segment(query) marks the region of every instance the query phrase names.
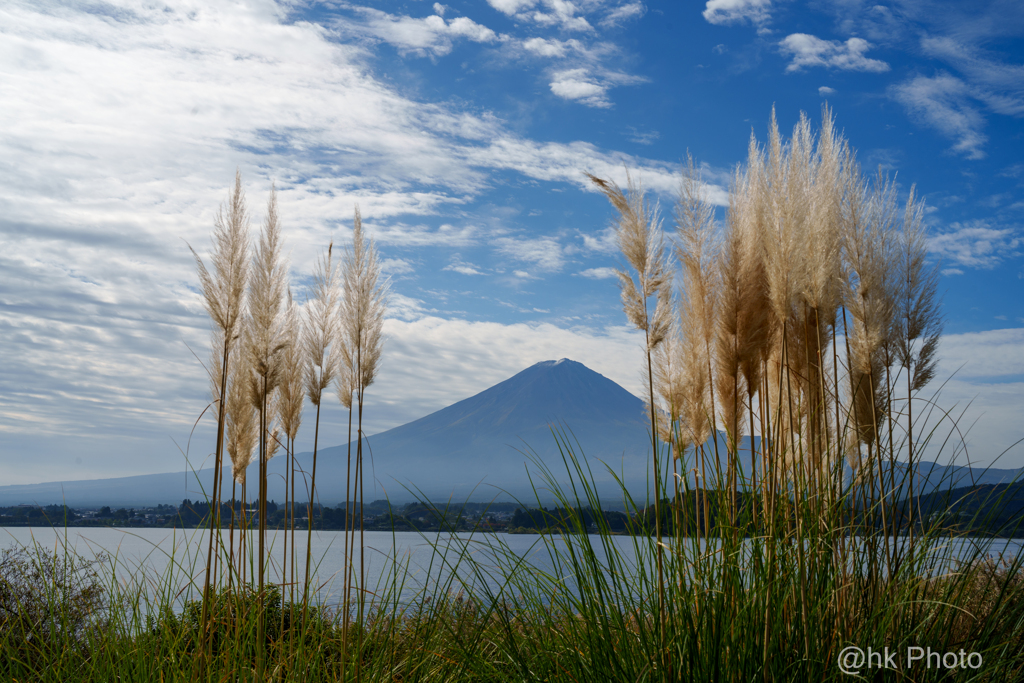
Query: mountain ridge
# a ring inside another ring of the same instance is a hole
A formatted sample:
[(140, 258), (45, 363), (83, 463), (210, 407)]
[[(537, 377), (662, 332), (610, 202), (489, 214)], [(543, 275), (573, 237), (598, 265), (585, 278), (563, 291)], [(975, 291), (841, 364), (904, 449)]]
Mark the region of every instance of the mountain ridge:
[[(528, 503), (537, 502), (532, 483), (539, 480), (534, 460), (539, 460), (557, 474), (565, 471), (553, 430), (562, 431), (590, 467), (598, 491), (610, 507), (622, 507), (622, 490), (607, 468), (612, 468), (634, 496), (642, 499), (648, 488), (650, 465), (649, 417), (642, 400), (609, 379), (575, 361), (566, 358), (539, 362), (476, 394), (417, 419), (366, 438), (367, 500), (388, 497), (397, 503), (420, 497), (436, 500), (481, 500), (518, 498)], [(205, 498), (204, 491), (212, 491), (213, 470), (191, 472), (175, 472), (106, 479), (49, 482), (0, 487), (0, 505), (39, 504), (138, 506)], [(1024, 478), (1024, 470), (984, 469), (920, 462), (914, 484), (917, 495), (941, 485), (998, 484)], [(330, 505), (343, 501), (349, 444), (321, 448), (318, 457), (317, 491), (320, 502)], [(268, 497), (283, 501), (285, 458), (279, 456), (269, 461)], [(750, 437), (741, 439), (740, 466), (750, 472)], [(308, 473), (312, 466), (312, 452), (297, 453), (297, 464)], [(708, 452), (724, 452), (724, 437), (716, 450), (710, 439)], [(231, 490), (231, 481), (225, 473), (225, 491)], [(251, 465), (250, 474), (255, 480), (257, 464)], [(526, 472), (533, 469), (533, 482)]]

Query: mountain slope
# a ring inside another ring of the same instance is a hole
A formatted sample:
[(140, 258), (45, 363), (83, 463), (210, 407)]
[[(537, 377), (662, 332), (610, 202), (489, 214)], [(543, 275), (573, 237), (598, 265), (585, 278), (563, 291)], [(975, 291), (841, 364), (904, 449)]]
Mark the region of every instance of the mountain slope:
[[(499, 493), (495, 486), (531, 501), (533, 492), (525, 469), (529, 458), (522, 453), (531, 449), (556, 472), (565, 471), (551, 429), (558, 426), (570, 429), (590, 458), (601, 458), (634, 485), (645, 486), (649, 448), (643, 402), (610, 380), (575, 361), (543, 361), (478, 394), (412, 422), (369, 437), (366, 442), (366, 497), (370, 500), (387, 496), (399, 501), (414, 497), (404, 487), (412, 487), (435, 499), (472, 497), (476, 500), (489, 500)], [(204, 498), (203, 489), (210, 491), (213, 473), (208, 469), (193, 473), (174, 473), (89, 481), (74, 481), (0, 487), (0, 505), (65, 502), (69, 505), (146, 505), (160, 503), (180, 503), (183, 498)], [(327, 505), (344, 500), (347, 445), (319, 449), (317, 487), (321, 501)], [(284, 496), (283, 478), (285, 459), (279, 456), (270, 462), (269, 496), (280, 501)], [(607, 491), (614, 491), (613, 480), (596, 461), (593, 470)], [(298, 453), (297, 460), (306, 472), (311, 471), (312, 453)], [(248, 476), (255, 480), (257, 465), (252, 465)]]
[[(500, 487), (514, 496), (532, 498), (532, 488), (525, 469), (532, 451), (556, 472), (564, 469), (551, 428), (568, 429), (588, 458), (599, 459), (627, 475), (630, 484), (644, 484), (648, 433), (643, 402), (610, 380), (576, 362), (566, 359), (541, 362), (474, 396), (412, 422), (368, 438), (367, 474), (373, 473), (373, 495), (409, 496), (404, 487), (412, 486), (430, 498), (464, 498), (480, 485), (474, 498), (491, 498)], [(318, 466), (318, 486), (325, 501), (344, 488), (345, 445), (322, 450)], [(613, 478), (594, 462), (595, 474), (611, 494)], [(308, 470), (309, 456), (304, 453), (299, 459)]]
[[(547, 486), (527, 452), (546, 464), (561, 482), (566, 470), (552, 428), (567, 430), (578, 454), (585, 454), (605, 507), (621, 507), (622, 492), (605, 465), (612, 468), (636, 498), (644, 498), (651, 469), (649, 419), (641, 400), (607, 378), (572, 360), (540, 362), (479, 393), (414, 421), (369, 437), (365, 442), (366, 500), (387, 497), (399, 504), (420, 495), (433, 500), (481, 500), (518, 498), (526, 503), (537, 501), (533, 489)], [(183, 498), (202, 499), (211, 488), (213, 472), (208, 469), (193, 473), (184, 472), (100, 480), (60, 482), (0, 487), (0, 506), (28, 503), (46, 504), (136, 506), (181, 502)], [(1024, 470), (979, 469), (919, 462), (913, 490), (916, 495), (957, 486), (1006, 483), (1023, 478)], [(344, 500), (348, 448), (346, 444), (319, 449), (317, 489), (321, 503), (332, 505)], [(283, 501), (285, 458), (276, 457), (269, 464), (269, 498)], [(740, 464), (745, 473), (751, 472), (749, 436), (740, 442)], [(312, 469), (312, 453), (299, 453), (296, 458), (305, 473)], [(717, 450), (710, 441), (706, 452), (719, 452), (725, 472), (725, 439), (720, 437)], [(253, 464), (248, 475), (254, 482), (258, 467)], [(300, 483), (300, 500), (307, 494)], [(904, 498), (909, 487), (896, 495)], [(225, 477), (227, 492), (232, 483)]]

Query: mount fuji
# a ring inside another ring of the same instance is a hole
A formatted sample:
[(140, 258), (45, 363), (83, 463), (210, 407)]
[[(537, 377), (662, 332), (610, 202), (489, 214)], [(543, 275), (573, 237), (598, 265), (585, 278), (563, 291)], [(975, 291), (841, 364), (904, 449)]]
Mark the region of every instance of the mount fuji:
[[(508, 500), (513, 497), (535, 502), (533, 486), (545, 487), (534, 460), (544, 463), (556, 475), (566, 473), (553, 430), (558, 430), (571, 441), (577, 454), (585, 454), (600, 492), (623, 498), (609, 467), (631, 488), (646, 490), (650, 456), (649, 425), (643, 401), (609, 379), (570, 359), (539, 362), (478, 394), (406, 424), (368, 437), (364, 440), (365, 494), (367, 500), (387, 497), (396, 503), (423, 497), (433, 500)], [(212, 489), (213, 469), (196, 471), (0, 487), (0, 505), (65, 503), (71, 507), (95, 505), (138, 506), (180, 502), (185, 498), (201, 498)], [(348, 444), (319, 449), (317, 460), (317, 494), (321, 503), (331, 505), (344, 500)], [(280, 454), (269, 462), (268, 497), (283, 501), (285, 460)], [(312, 452), (296, 454), (297, 463), (306, 474), (312, 470)], [(255, 482), (258, 469), (254, 463), (247, 474)], [(300, 477), (298, 499), (306, 496)], [(225, 476), (226, 492), (231, 490), (231, 481)]]

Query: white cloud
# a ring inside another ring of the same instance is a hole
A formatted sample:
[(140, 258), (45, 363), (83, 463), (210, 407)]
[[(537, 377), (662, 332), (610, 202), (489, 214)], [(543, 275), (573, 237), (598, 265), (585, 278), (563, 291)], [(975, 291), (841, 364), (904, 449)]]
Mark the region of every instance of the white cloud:
[(529, 51), (541, 56), (548, 57), (561, 57), (565, 55), (566, 51), (566, 43), (555, 39), (547, 39), (537, 37), (524, 41), (523, 47)]
[(925, 124), (937, 129), (942, 134), (956, 140), (953, 149), (972, 159), (984, 158), (985, 154), (982, 148), (988, 139), (981, 131), (985, 121), (969, 99), (969, 89), (963, 81), (949, 74), (942, 73), (934, 77), (917, 76), (892, 87), (890, 91), (893, 98), (900, 102), (911, 114)]
[(642, 17), (646, 12), (646, 8), (642, 2), (637, 1), (633, 2), (628, 2), (611, 9), (599, 23), (602, 26), (606, 27), (619, 25), (628, 21)]
[(646, 145), (651, 145), (660, 138), (660, 133), (657, 131), (646, 131), (642, 132), (631, 126), (627, 128), (629, 131), (628, 138), (634, 143)]
[(702, 15), (708, 22), (714, 24), (727, 24), (745, 21), (749, 21), (756, 26), (762, 26), (768, 22), (770, 16), (771, 0), (708, 0)]
[(963, 267), (988, 269), (993, 268), (1006, 259), (1020, 256), (1024, 247), (1024, 239), (1017, 230), (1010, 228), (991, 228), (983, 221), (974, 221), (966, 224), (952, 223), (949, 231), (928, 238), (929, 251), (946, 261)]
[(447, 6), (437, 2), (433, 3), (433, 9), (436, 14), (440, 16), (443, 16), (448, 8)]
[[(940, 343), (936, 385), (948, 379), (943, 389), (939, 405), (947, 409), (957, 407), (954, 414), (967, 409), (958, 422), (961, 429), (971, 428), (967, 438), (972, 461), (985, 465), (992, 464), (998, 456), (1024, 435), (1020, 419), (1024, 406), (1024, 352), (1024, 327), (944, 336)], [(1018, 446), (993, 465), (1003, 468), (1024, 466), (1024, 450)], [(948, 421), (945, 428), (938, 431), (943, 437), (949, 426)]]
[(943, 60), (952, 65), (967, 78), (973, 96), (982, 101), (994, 112), (1017, 117), (1024, 116), (1024, 65), (1006, 63), (988, 55), (983, 51), (973, 46), (950, 37), (924, 37), (921, 41), (922, 50), (927, 54)]
[(456, 254), (452, 258), (450, 263), (441, 270), (455, 272), (466, 275), (483, 275), (483, 272), (474, 264), (463, 261), (460, 255)]
[(545, 0), (545, 4), (548, 8), (549, 12), (534, 12), (528, 16), (539, 25), (547, 27), (556, 25), (565, 30), (586, 32), (594, 30), (585, 17), (575, 15), (576, 9), (574, 3), (563, 0)]
[(442, 270), (457, 272), (466, 275), (482, 275), (483, 273), (472, 266), (464, 264), (453, 265), (451, 264), (442, 269)]
[(514, 15), (522, 10), (531, 8), (537, 4), (537, 0), (487, 0), (488, 4), (492, 7), (505, 14), (510, 16)]
[(553, 94), (559, 97), (594, 107), (605, 108), (613, 106), (607, 92), (612, 88), (643, 83), (649, 79), (607, 67), (605, 62), (620, 52), (615, 45), (605, 42), (587, 45), (574, 38), (563, 42), (553, 39), (548, 40), (535, 38), (525, 42), (522, 47), (531, 53), (559, 60), (549, 71), (549, 86)]
[(381, 260), (381, 267), (385, 275), (400, 275), (414, 272), (415, 268), (410, 260), (398, 258), (387, 258)]
[[(359, 7), (352, 8), (363, 18), (358, 27), (360, 33), (372, 35), (397, 47), (400, 51), (421, 55), (444, 56), (453, 50), (453, 38), (465, 38), (471, 41), (481, 43), (492, 43), (500, 38), (492, 29), (477, 23), (467, 17), (457, 17), (446, 22), (443, 16), (443, 5), (442, 10), (436, 14), (420, 18), (416, 18), (405, 15), (394, 15), (373, 8)], [(339, 26), (346, 26), (345, 21), (339, 21)], [(347, 26), (350, 31), (355, 27)]]
[(788, 36), (779, 43), (782, 53), (792, 56), (792, 60), (786, 69), (787, 72), (798, 71), (806, 67), (824, 67), (856, 71), (881, 72), (889, 71), (890, 67), (886, 62), (865, 57), (864, 54), (872, 45), (862, 38), (850, 38), (845, 43), (838, 41), (826, 41), (810, 34), (796, 33)]
[(584, 234), (582, 236), (585, 248), (594, 251), (602, 253), (616, 253), (619, 249), (617, 233), (615, 227), (608, 227), (596, 235)]
[(818, 88), (818, 92), (820, 96), (824, 97), (835, 93), (836, 91), (835, 89), (827, 86), (822, 86)]
[(539, 270), (551, 272), (560, 270), (564, 264), (564, 247), (553, 237), (524, 238), (501, 237), (493, 240), (493, 243), (501, 254), (519, 261), (534, 264)]
[(419, 319), (432, 313), (436, 313), (436, 311), (426, 308), (422, 300), (407, 296), (395, 291), (389, 293), (387, 314), (388, 318), (410, 321)]
[(410, 226), (400, 223), (378, 225), (364, 223), (364, 227), (379, 244), (406, 247), (444, 246), (451, 247), (460, 247), (472, 245), (477, 243), (478, 230), (472, 226), (455, 227), (449, 224), (444, 224), (435, 230), (423, 225)]
[[(674, 165), (635, 158), (629, 155), (603, 153), (588, 142), (575, 142), (570, 144), (540, 143), (504, 135), (494, 140), (487, 147), (475, 149), (468, 159), (485, 167), (512, 169), (537, 180), (571, 182), (590, 191), (596, 192), (584, 175), (585, 170), (603, 178), (610, 178), (624, 187), (626, 181), (624, 168), (636, 169), (633, 175), (641, 180), (644, 188), (666, 196), (674, 196), (678, 189), (677, 169)], [(717, 187), (719, 191), (711, 196), (717, 205), (727, 205), (727, 193)]]
[(617, 277), (616, 270), (610, 267), (587, 268), (579, 273), (581, 276), (593, 279), (611, 279)]
[(492, 30), (475, 22), (467, 17), (458, 17), (451, 20), (448, 25), (448, 30), (451, 35), (462, 36), (474, 42), (486, 43), (497, 40), (497, 34)]
[[(499, 11), (520, 21), (530, 21), (544, 27), (557, 26), (561, 29), (586, 32), (594, 30), (585, 17), (576, 15), (580, 8), (578, 4), (567, 0), (506, 0), (488, 0), (488, 4)], [(603, 4), (599, 2), (585, 0), (581, 3), (585, 7)], [(544, 9), (530, 12), (540, 4)]]
[(564, 99), (579, 101), (589, 106), (603, 108), (611, 106), (610, 101), (606, 98), (607, 87), (595, 82), (589, 75), (586, 69), (573, 69), (554, 73), (554, 79), (550, 84), (551, 91), (556, 95)]

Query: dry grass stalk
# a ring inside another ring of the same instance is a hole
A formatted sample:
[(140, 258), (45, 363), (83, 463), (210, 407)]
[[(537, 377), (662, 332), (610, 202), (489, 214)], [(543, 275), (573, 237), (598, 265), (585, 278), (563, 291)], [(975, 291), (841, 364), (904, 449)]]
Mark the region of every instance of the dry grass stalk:
[(943, 324), (937, 292), (939, 272), (938, 263), (928, 269), (926, 265), (927, 248), (922, 221), (924, 206), (917, 199), (913, 186), (907, 201), (899, 246), (899, 287), (897, 309), (895, 317), (895, 341), (899, 365), (907, 371), (908, 395), (918, 391), (934, 377), (938, 342), (942, 332)]
[[(914, 501), (914, 458), (913, 395), (929, 382), (935, 375), (936, 355), (943, 324), (937, 293), (939, 268), (937, 263), (929, 269), (925, 263), (927, 251), (924, 230), (922, 226), (923, 204), (917, 201), (914, 187), (911, 187), (905, 210), (902, 237), (900, 244), (900, 288), (897, 315), (896, 343), (899, 362), (906, 374), (907, 396), (907, 431), (909, 482), (909, 500)], [(912, 508), (911, 532), (917, 516)]]
[(712, 352), (716, 312), (721, 294), (719, 279), (718, 247), (714, 239), (714, 209), (704, 196), (703, 181), (690, 156), (683, 172), (675, 215), (677, 242), (676, 255), (682, 269), (682, 294), (680, 300), (680, 323), (682, 331), (681, 352), (684, 378), (684, 428), (688, 433), (689, 440), (701, 449), (701, 476), (707, 481), (703, 444), (715, 430), (714, 391), (712, 383)]
[[(336, 311), (340, 296), (338, 271), (332, 260), (333, 242), (329, 245), (326, 255), (319, 257), (313, 276), (312, 296), (306, 302), (306, 315), (302, 338), (305, 364), (305, 389), (311, 401), (316, 407), (312, 472), (310, 484), (310, 508), (307, 515), (308, 520), (305, 579), (303, 604), (305, 613), (308, 602), (308, 591), (312, 559), (311, 544), (313, 521), (312, 502), (315, 496), (320, 409), (323, 392), (335, 378), (339, 364), (338, 351), (345, 346), (338, 341), (339, 329)], [(346, 378), (351, 376), (351, 364), (348, 362)], [(351, 390), (349, 390), (347, 407), (351, 408)]]
[[(363, 435), (362, 425), (365, 391), (373, 382), (379, 367), (383, 344), (382, 327), (387, 304), (388, 284), (382, 280), (380, 260), (373, 242), (365, 238), (358, 206), (354, 211), (353, 245), (344, 255), (341, 276), (343, 292), (340, 308), (342, 346), (347, 348), (349, 357), (352, 361), (350, 376), (356, 399), (357, 413), (356, 467), (354, 484), (358, 490), (360, 542), (360, 573), (358, 599), (358, 622), (362, 622), (365, 605), (365, 570), (363, 524)], [(345, 582), (345, 610), (352, 578)], [(361, 663), (356, 659), (356, 681), (361, 679)], [(354, 539), (348, 550), (354, 553)], [(341, 380), (347, 379), (342, 371)], [(362, 629), (359, 633), (361, 647)]]
[[(650, 206), (645, 200), (641, 185), (634, 182), (627, 172), (627, 191), (623, 192), (613, 181), (598, 178), (588, 173), (588, 177), (608, 199), (619, 214), (616, 224), (616, 234), (621, 252), (636, 274), (636, 281), (627, 271), (617, 270), (624, 310), (631, 323), (645, 333), (647, 367), (645, 376), (648, 386), (648, 404), (650, 408), (653, 467), (655, 486), (655, 535), (659, 540), (662, 534), (660, 509), (661, 487), (660, 456), (658, 444), (658, 412), (655, 398), (653, 361), (656, 350), (670, 332), (672, 317), (671, 277), (668, 270), (658, 205)], [(660, 612), (664, 613), (664, 556), (662, 544), (658, 542), (656, 557)], [(653, 295), (657, 298), (652, 315), (648, 301)]]
[(845, 225), (844, 244), (845, 259), (849, 270), (844, 297), (844, 305), (852, 319), (852, 329), (848, 332), (850, 349), (849, 369), (854, 427), (853, 431), (857, 440), (870, 448), (876, 443), (881, 420), (885, 412), (886, 387), (884, 383), (886, 353), (895, 312), (896, 236), (894, 232), (896, 220), (895, 187), (880, 175), (869, 194), (854, 176), (850, 204), (850, 217)]
[(253, 459), (259, 439), (258, 415), (248, 395), (248, 369), (238, 363), (232, 371), (228, 394), (227, 449), (232, 468), (232, 478), (239, 484), (245, 484), (247, 469)]
[[(221, 356), (214, 366), (219, 373), (219, 385), (214, 391), (218, 406), (217, 440), (215, 450), (214, 481), (211, 498), (210, 530), (204, 586), (204, 596), (210, 591), (214, 544), (219, 545), (220, 535), (219, 505), (221, 497), (225, 417), (225, 401), (230, 363), (230, 353), (239, 333), (239, 324), (243, 309), (248, 270), (247, 262), (249, 221), (241, 182), (240, 171), (236, 170), (235, 185), (228, 201), (228, 209), (226, 213), (223, 206), (218, 210), (214, 230), (214, 250), (212, 256), (213, 273), (209, 272), (201, 259), (191, 246), (203, 291), (204, 305), (215, 325), (214, 339), (215, 353)], [(206, 600), (201, 619), (206, 624)]]
[(283, 535), (282, 596), (287, 582), (289, 530), (291, 531), (292, 553), (294, 557), (294, 519), (295, 483), (294, 445), (301, 422), (304, 399), (304, 379), (305, 365), (301, 343), (301, 323), (298, 306), (294, 300), (289, 286), (287, 293), (287, 304), (284, 316), (284, 337), (286, 345), (282, 352), (282, 374), (277, 396), (277, 411), (284, 443), (286, 460), (285, 481), (285, 527)]
[[(653, 382), (655, 395), (660, 401), (660, 407), (657, 403), (655, 408), (661, 411), (661, 418), (658, 422), (659, 436), (664, 442), (668, 443), (677, 458), (691, 444), (685, 433), (673, 429), (680, 421), (684, 403), (683, 394), (684, 375), (680, 355), (681, 338), (678, 322), (674, 321), (663, 341), (654, 351), (653, 371), (654, 375)], [(648, 383), (646, 375), (643, 382)], [(651, 408), (648, 404), (647, 411)]]
[[(236, 485), (241, 485), (243, 493), (245, 489), (247, 468), (251, 463), (257, 448), (259, 433), (258, 416), (248, 394), (248, 381), (249, 369), (241, 363), (235, 363), (231, 370), (227, 402), (227, 452), (231, 462), (232, 478), (232, 516), (230, 528), (229, 547), (234, 554), (234, 505)], [(244, 536), (240, 536), (240, 545), (238, 559), (240, 565), (236, 571), (241, 572), (244, 555), (241, 550), (241, 542)], [(243, 516), (240, 520), (240, 527), (243, 531), (246, 527), (244, 515), (244, 493), (243, 494)]]
[[(642, 187), (627, 174), (627, 191), (623, 192), (615, 183), (587, 174), (589, 178), (609, 200), (619, 213), (616, 228), (616, 235), (621, 252), (637, 275), (637, 281), (626, 271), (618, 270), (623, 307), (628, 319), (640, 330), (646, 332), (646, 347), (650, 353), (660, 344), (669, 330), (671, 315), (671, 291), (658, 206), (649, 205), (644, 199)], [(652, 316), (647, 301), (653, 296), (658, 296)]]
[[(283, 373), (283, 352), (289, 346), (282, 311), (286, 289), (286, 270), (281, 258), (280, 228), (277, 210), (277, 189), (272, 187), (266, 215), (254, 255), (248, 300), (247, 360), (250, 367), (249, 387), (250, 399), (260, 414), (260, 443), (258, 559), (259, 565), (259, 593), (261, 601), (264, 591), (266, 566), (265, 543), (266, 530), (267, 462), (277, 448), (276, 430), (271, 427), (272, 417), (275, 413), (273, 401)], [(260, 634), (264, 632), (261, 603)]]

